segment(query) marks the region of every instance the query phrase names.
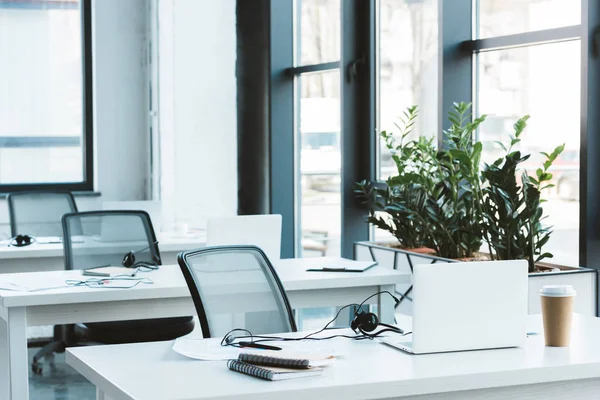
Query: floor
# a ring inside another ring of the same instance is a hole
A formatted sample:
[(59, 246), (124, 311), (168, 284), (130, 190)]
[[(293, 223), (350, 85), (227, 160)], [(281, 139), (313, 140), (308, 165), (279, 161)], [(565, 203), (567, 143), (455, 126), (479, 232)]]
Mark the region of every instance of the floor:
[[(55, 367), (53, 370), (44, 360), (44, 368), (42, 376), (29, 373), (29, 380), (30, 400), (92, 400), (96, 399), (95, 386), (88, 381), (65, 363), (65, 353), (55, 355)], [(34, 354), (39, 350), (36, 348), (29, 348), (29, 358), (30, 366)]]

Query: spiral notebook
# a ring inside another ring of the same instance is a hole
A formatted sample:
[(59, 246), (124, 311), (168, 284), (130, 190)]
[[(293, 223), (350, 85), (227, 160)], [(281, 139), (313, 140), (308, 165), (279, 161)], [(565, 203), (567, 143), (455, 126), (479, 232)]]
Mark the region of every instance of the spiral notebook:
[(238, 357), (238, 361), (244, 362), (256, 365), (271, 367), (276, 367), (294, 369), (306, 369), (316, 367), (322, 367), (331, 364), (335, 361), (335, 357), (332, 355), (317, 355), (297, 354), (285, 352), (273, 351), (264, 351), (260, 353), (250, 352), (240, 353)]
[(314, 368), (296, 369), (260, 366), (237, 360), (229, 360), (226, 365), (230, 370), (255, 377), (266, 380), (272, 381), (276, 381), (315, 376), (321, 375), (323, 371), (323, 368)]

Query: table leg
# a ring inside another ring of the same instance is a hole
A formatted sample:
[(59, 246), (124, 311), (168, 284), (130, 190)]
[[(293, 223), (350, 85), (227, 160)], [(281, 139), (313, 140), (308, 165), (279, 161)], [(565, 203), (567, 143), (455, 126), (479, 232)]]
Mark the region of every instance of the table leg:
[[(378, 297), (378, 316), (380, 321), (384, 323), (393, 324), (395, 320), (395, 303), (392, 297), (386, 293), (381, 293)], [(379, 291), (388, 291), (393, 294), (395, 289), (395, 285), (382, 285), (379, 287)]]
[(10, 398), (10, 377), (9, 354), (8, 334), (7, 311), (6, 309), (0, 307), (0, 399), (6, 399)]
[(24, 307), (16, 308), (4, 309), (0, 311), (4, 317), (0, 321), (0, 355), (0, 398), (4, 399), (21, 400), (28, 399), (28, 362), (26, 328), (26, 311)]

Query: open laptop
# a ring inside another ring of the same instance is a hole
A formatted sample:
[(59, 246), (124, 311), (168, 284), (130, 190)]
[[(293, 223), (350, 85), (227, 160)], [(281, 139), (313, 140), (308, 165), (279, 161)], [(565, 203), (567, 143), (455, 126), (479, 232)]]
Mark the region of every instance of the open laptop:
[(413, 272), (413, 302), (412, 335), (404, 337), (391, 337), (382, 339), (383, 343), (413, 354), (420, 354), (523, 346), (527, 337), (528, 263), (524, 260), (513, 260), (509, 261), (497, 261), (415, 265)]

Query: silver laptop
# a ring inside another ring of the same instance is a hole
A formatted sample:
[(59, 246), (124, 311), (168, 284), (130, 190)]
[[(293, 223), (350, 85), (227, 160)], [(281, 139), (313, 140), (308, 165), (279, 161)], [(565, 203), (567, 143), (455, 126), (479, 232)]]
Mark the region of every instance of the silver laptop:
[(419, 354), (513, 347), (523, 346), (527, 337), (528, 263), (524, 259), (523, 260), (497, 261), (415, 265), (413, 273), (413, 302), (412, 335), (401, 337), (392, 336), (382, 339), (383, 343), (413, 354)]

